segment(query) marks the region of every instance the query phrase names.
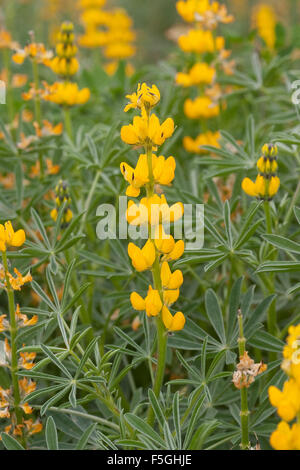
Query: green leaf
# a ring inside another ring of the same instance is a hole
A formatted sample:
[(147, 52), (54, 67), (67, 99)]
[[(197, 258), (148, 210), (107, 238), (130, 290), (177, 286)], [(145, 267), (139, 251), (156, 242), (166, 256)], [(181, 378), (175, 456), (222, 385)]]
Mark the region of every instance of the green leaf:
[(76, 446), (76, 450), (81, 450), (85, 449), (88, 442), (91, 436), (95, 430), (97, 426), (97, 423), (93, 423), (85, 430), (82, 436), (78, 442)]
[(226, 344), (226, 338), (223, 319), (222, 314), (217, 297), (215, 293), (212, 289), (207, 289), (205, 296), (205, 303), (207, 316), (215, 330), (222, 344)]
[(173, 419), (176, 435), (177, 442), (177, 446), (178, 450), (181, 450), (182, 445), (181, 434), (180, 413), (179, 400), (179, 391), (176, 391), (173, 398), (173, 404), (172, 409), (173, 415)]
[(256, 273), (269, 272), (296, 272), (300, 271), (300, 262), (288, 261), (270, 261), (262, 263), (258, 268), (257, 267)]
[(300, 225), (300, 208), (298, 207), (294, 207), (294, 213), (297, 220)]
[(229, 340), (230, 341), (234, 333), (237, 323), (237, 318), (238, 310), (240, 306), (240, 302), (241, 288), (243, 281), (243, 277), (240, 277), (234, 284), (232, 287), (230, 294), (229, 307), (228, 319), (227, 328), (227, 336)]
[(281, 249), (291, 252), (295, 253), (300, 254), (300, 244), (278, 235), (266, 234), (262, 237), (274, 246)]
[(4, 445), (7, 450), (25, 450), (25, 448), (13, 437), (6, 433), (2, 432), (1, 435), (2, 441)]
[(263, 331), (256, 331), (252, 338), (248, 339), (247, 342), (248, 344), (261, 349), (264, 350), (270, 351), (274, 351), (282, 354), (282, 350), (284, 346), (284, 342), (275, 337), (268, 333)]
[(156, 431), (146, 422), (142, 419), (135, 415), (131, 413), (126, 413), (124, 416), (127, 422), (136, 430), (152, 440), (155, 444), (161, 446), (165, 450), (166, 446), (164, 442)]
[(232, 249), (232, 239), (231, 220), (231, 212), (230, 205), (228, 200), (227, 199), (224, 205), (224, 209), (223, 211), (225, 226), (226, 234), (229, 248)]
[(157, 398), (156, 397), (154, 393), (150, 388), (148, 391), (148, 395), (150, 403), (153, 409), (154, 413), (161, 428), (163, 429), (165, 424), (166, 424), (166, 420), (162, 409)]
[(48, 450), (59, 450), (58, 444), (58, 440), (56, 426), (54, 420), (52, 416), (49, 416), (47, 420), (46, 425), (45, 436)]
[(74, 378), (76, 379), (78, 378), (90, 355), (95, 347), (95, 346), (99, 339), (99, 337), (96, 337), (91, 341), (85, 351), (79, 364), (77, 368), (76, 373)]
[(51, 350), (48, 346), (42, 344), (41, 347), (41, 348), (43, 351), (56, 366), (62, 371), (65, 376), (72, 380), (72, 377), (69, 371)]
[(38, 214), (33, 207), (32, 209), (31, 207), (31, 215), (37, 228), (42, 236), (45, 243), (49, 251), (51, 251), (51, 245), (49, 240), (44, 226)]

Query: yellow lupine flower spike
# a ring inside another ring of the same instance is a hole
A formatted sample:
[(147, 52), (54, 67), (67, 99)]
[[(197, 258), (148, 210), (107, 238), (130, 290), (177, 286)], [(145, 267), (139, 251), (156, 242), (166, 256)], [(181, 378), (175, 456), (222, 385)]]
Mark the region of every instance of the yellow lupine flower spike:
[(254, 182), (247, 177), (243, 179), (242, 184), (242, 188), (244, 192), (250, 196), (260, 198), (266, 200), (271, 200), (275, 195), (278, 191), (280, 184), (280, 180), (276, 173), (278, 166), (276, 159), (278, 150), (276, 145), (270, 144), (265, 144), (262, 148), (263, 155), (259, 158), (257, 162), (257, 166), (259, 173)]
[(299, 417), (300, 409), (300, 345), (299, 343), (300, 325), (295, 326), (291, 326), (288, 331), (289, 332), (283, 352), (283, 361), (281, 367), (286, 373), (288, 377), (283, 386), (282, 391), (274, 385), (270, 386), (268, 390), (269, 395), (269, 399), (272, 405), (277, 408), (277, 412), (282, 420), (278, 425), (276, 430), (271, 434), (270, 441), (273, 448), (277, 450), (300, 450), (300, 427), (299, 422), (289, 425), (288, 423)]
[(58, 36), (58, 42), (56, 46), (56, 52), (57, 56), (51, 60), (51, 68), (57, 75), (61, 76), (66, 79), (72, 76), (77, 72), (79, 68), (79, 64), (76, 58), (77, 48), (74, 43), (74, 26), (70, 21), (62, 23), (60, 32)]

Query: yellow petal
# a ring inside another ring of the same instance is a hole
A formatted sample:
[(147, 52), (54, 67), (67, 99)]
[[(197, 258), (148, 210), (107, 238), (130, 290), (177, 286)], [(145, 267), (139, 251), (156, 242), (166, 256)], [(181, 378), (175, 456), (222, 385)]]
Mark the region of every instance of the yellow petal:
[(132, 292), (130, 296), (130, 300), (133, 308), (136, 310), (142, 311), (146, 309), (145, 302), (145, 301), (138, 293), (134, 292)]
[(19, 247), (23, 245), (26, 239), (25, 233), (24, 230), (21, 229), (14, 233), (14, 234), (11, 241), (11, 245), (17, 247)]

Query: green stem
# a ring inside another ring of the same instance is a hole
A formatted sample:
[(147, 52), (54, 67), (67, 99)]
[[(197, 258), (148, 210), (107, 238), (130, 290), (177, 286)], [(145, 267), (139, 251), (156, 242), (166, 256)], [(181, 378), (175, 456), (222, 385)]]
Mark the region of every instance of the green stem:
[(271, 234), (272, 232), (272, 221), (271, 217), (270, 206), (269, 201), (264, 201), (264, 207), (266, 223), (266, 229), (268, 234)]
[[(249, 450), (249, 420), (248, 399), (248, 395), (247, 388), (245, 387), (240, 389), (241, 403), (241, 410), (240, 414), (241, 418), (241, 446), (242, 450)], [(244, 336), (243, 325), (243, 318), (240, 310), (238, 314), (239, 334), (238, 342), (239, 346), (239, 356), (242, 357), (245, 352), (245, 348), (246, 340)]]
[[(157, 365), (153, 389), (154, 394), (158, 399), (163, 382), (165, 370), (167, 346), (167, 342), (168, 336), (160, 314), (156, 317), (157, 339)], [(154, 181), (152, 163), (152, 145), (150, 142), (146, 147), (149, 177), (149, 182), (146, 189), (147, 191), (147, 198), (151, 197), (154, 192)], [(152, 273), (154, 288), (158, 290), (162, 302), (163, 304), (163, 294), (160, 273), (159, 255), (157, 253), (152, 269)], [(154, 412), (150, 404), (148, 411), (147, 421), (150, 426), (153, 426), (154, 422)], [(151, 230), (150, 223), (148, 228)], [(149, 112), (148, 114), (148, 120), (149, 118)]]
[(72, 142), (73, 140), (73, 134), (72, 123), (71, 119), (70, 108), (69, 107), (64, 107), (63, 109), (65, 126), (66, 132)]
[(98, 170), (96, 173), (91, 187), (85, 204), (84, 210), (85, 212), (82, 218), (81, 226), (81, 230), (79, 231), (82, 231), (86, 220), (91, 202), (92, 199), (98, 183), (99, 179), (101, 175), (101, 170)]
[[(277, 335), (277, 324), (276, 303), (276, 299), (274, 299), (271, 304), (268, 311), (268, 316), (267, 320), (268, 330), (269, 333), (275, 336)], [(264, 201), (264, 207), (266, 222), (266, 229), (268, 234), (272, 234), (272, 221), (269, 201)], [(275, 292), (274, 279), (274, 273), (270, 273), (270, 284), (269, 293), (272, 294)], [(270, 361), (276, 359), (276, 354), (271, 352), (269, 357)]]
[(297, 201), (300, 194), (300, 181), (299, 181), (295, 192), (291, 201), (291, 203), (284, 219), (283, 224), (284, 231), (288, 224), (292, 215), (293, 209)]
[[(22, 424), (22, 410), (20, 407), (21, 398), (20, 393), (18, 377), (18, 369), (17, 340), (17, 325), (15, 311), (14, 295), (12, 287), (11, 287), (8, 275), (8, 267), (7, 256), (6, 251), (3, 251), (2, 254), (3, 265), (5, 273), (6, 289), (8, 300), (10, 320), (11, 359), (11, 373), (12, 385), (14, 400), (14, 409), (16, 417), (17, 425)], [(24, 436), (22, 436), (22, 440), (24, 444)]]
[(4, 50), (3, 48), (3, 60), (6, 72), (7, 72), (7, 77), (6, 92), (8, 111), (9, 122), (12, 123), (14, 118), (13, 99), (12, 91), (11, 76), (11, 71), (10, 58), (9, 49), (5, 48)]
[[(33, 59), (32, 62), (33, 73), (34, 81), (35, 92), (34, 103), (35, 115), (35, 119), (38, 124), (39, 128), (41, 128), (41, 121), (42, 123), (41, 114), (41, 105), (39, 93), (39, 74), (38, 65), (37, 61)], [(41, 151), (38, 151), (38, 155), (40, 166), (40, 177), (43, 181), (45, 172), (44, 167), (43, 155)]]

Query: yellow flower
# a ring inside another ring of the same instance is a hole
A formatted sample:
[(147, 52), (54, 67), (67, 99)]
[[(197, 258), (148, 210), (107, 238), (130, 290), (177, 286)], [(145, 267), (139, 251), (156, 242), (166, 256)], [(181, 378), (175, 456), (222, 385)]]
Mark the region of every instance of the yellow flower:
[(70, 107), (76, 105), (85, 104), (89, 100), (90, 96), (90, 90), (87, 88), (79, 89), (77, 83), (67, 82), (56, 82), (52, 85), (48, 86), (43, 95), (44, 100), (53, 102), (62, 106)]
[(148, 109), (152, 108), (159, 102), (160, 98), (160, 93), (158, 89), (155, 85), (149, 86), (145, 83), (141, 83), (143, 84), (138, 84), (137, 92), (130, 95), (125, 95), (129, 100), (129, 102), (124, 109), (125, 113), (130, 109), (140, 108), (145, 107)]
[(79, 64), (77, 59), (75, 58), (68, 59), (66, 58), (55, 57), (51, 62), (51, 69), (58, 75), (63, 77), (67, 77), (72, 76), (76, 74), (79, 68)]
[(194, 52), (200, 54), (206, 53), (208, 52), (213, 53), (216, 49), (216, 45), (215, 40), (211, 31), (197, 30), (192, 29), (185, 35), (181, 35), (178, 40), (178, 44), (181, 49), (185, 52)]
[(297, 422), (290, 427), (287, 422), (281, 421), (278, 425), (276, 430), (272, 434), (270, 438), (270, 442), (272, 446), (276, 450), (300, 450), (300, 426)]
[[(139, 158), (135, 170), (125, 162), (121, 162), (120, 167), (121, 171), (125, 179), (129, 184), (126, 193), (127, 196), (136, 197), (140, 194), (140, 188), (149, 182), (149, 174), (148, 163), (146, 154), (141, 154)], [(176, 165), (175, 160), (172, 156), (166, 159), (163, 155), (158, 157), (154, 154), (152, 154), (152, 169), (154, 180), (154, 182), (163, 185), (169, 185), (174, 178), (174, 174)]]
[(21, 313), (20, 308), (18, 303), (17, 306), (15, 314), (17, 319), (18, 325), (20, 327), (32, 326), (36, 324), (38, 320), (38, 316), (36, 315), (35, 315), (30, 319), (28, 319), (27, 315)]
[(183, 214), (183, 204), (180, 202), (176, 203), (171, 206), (168, 205), (165, 197), (163, 194), (161, 197), (156, 194), (149, 198), (142, 198), (139, 204), (135, 204), (132, 200), (128, 202), (127, 221), (134, 226), (141, 225), (150, 224), (154, 226), (160, 224), (174, 222), (181, 218)]
[(220, 148), (219, 139), (220, 141), (221, 135), (219, 131), (216, 132), (208, 131), (206, 133), (200, 134), (195, 138), (197, 139), (193, 139), (190, 137), (186, 136), (183, 140), (183, 145), (185, 149), (186, 150), (193, 153), (206, 153), (204, 152), (206, 151), (201, 149), (202, 146), (212, 146), (218, 148)]
[(38, 63), (43, 64), (47, 66), (50, 66), (53, 54), (51, 51), (47, 51), (44, 45), (40, 43), (31, 42), (31, 43), (24, 47), (24, 49), (17, 49), (16, 53), (12, 56), (12, 60), (19, 65), (23, 64), (24, 60), (28, 57)]
[(0, 333), (8, 329), (9, 327), (9, 323), (6, 319), (7, 316), (4, 314), (0, 316)]
[(203, 84), (210, 84), (213, 82), (216, 72), (215, 68), (210, 66), (205, 63), (196, 63), (189, 71), (188, 73), (177, 73), (176, 78), (176, 84), (186, 87)]
[(294, 419), (297, 415), (300, 410), (300, 388), (296, 381), (292, 378), (285, 382), (283, 388), (282, 392), (276, 387), (270, 386), (268, 391), (271, 404), (276, 407), (279, 415), (284, 421), (290, 421)]
[(52, 219), (56, 222), (58, 215), (59, 209), (63, 203), (65, 205), (64, 210), (61, 221), (61, 228), (64, 229), (68, 226), (73, 217), (73, 213), (70, 207), (71, 203), (71, 199), (69, 193), (68, 184), (66, 181), (60, 180), (57, 185), (55, 189), (55, 195), (56, 207), (51, 210), (50, 215)]
[(174, 131), (174, 122), (171, 118), (167, 118), (161, 125), (158, 118), (155, 114), (151, 114), (149, 121), (144, 113), (142, 116), (134, 116), (133, 123), (122, 127), (121, 132), (121, 137), (124, 142), (131, 145), (140, 146), (145, 145), (150, 142), (154, 145), (162, 145), (168, 137), (169, 138), (173, 133)]
[(211, 4), (210, 0), (179, 0), (176, 4), (177, 11), (182, 17), (185, 21), (190, 23), (195, 22), (207, 28), (213, 29), (216, 28), (219, 22), (227, 24), (233, 21), (233, 16), (227, 14), (227, 10), (225, 5), (220, 5), (219, 2), (213, 1)]
[(183, 276), (181, 271), (177, 270), (172, 273), (167, 262), (166, 261), (162, 263), (161, 270), (161, 277), (162, 285), (164, 289), (177, 289), (182, 285), (183, 281)]
[(54, 72), (58, 75), (63, 77), (67, 79), (77, 73), (79, 66), (78, 60), (76, 58), (77, 48), (74, 43), (74, 26), (70, 21), (62, 23), (60, 31), (58, 35), (58, 42), (56, 46), (56, 52), (57, 56), (51, 61), (51, 67)]
[(185, 324), (185, 318), (182, 312), (177, 312), (173, 317), (172, 315), (166, 306), (163, 306), (162, 311), (162, 319), (165, 326), (169, 331), (178, 331), (183, 329)]
[(258, 175), (254, 182), (247, 177), (243, 179), (242, 184), (242, 188), (247, 195), (251, 196), (256, 197), (264, 199), (272, 199), (278, 191), (280, 184), (280, 180), (278, 176), (273, 176), (269, 179), (266, 179), (263, 175)]
[(153, 242), (150, 240), (148, 240), (142, 249), (141, 249), (132, 243), (129, 243), (128, 248), (128, 254), (132, 261), (133, 266), (136, 270), (140, 272), (151, 268), (155, 260), (155, 248)]
[(28, 273), (24, 276), (16, 269), (18, 268), (14, 268), (14, 271), (16, 275), (16, 277), (15, 277), (8, 272), (7, 274), (9, 279), (10, 286), (11, 286), (13, 290), (17, 290), (20, 291), (22, 286), (26, 283), (32, 281), (32, 277), (30, 273)]
[(218, 104), (214, 103), (209, 97), (205, 96), (198, 96), (195, 100), (187, 99), (184, 104), (184, 112), (187, 117), (191, 119), (198, 119), (202, 118), (206, 119), (218, 116), (220, 112), (220, 108)]
[(173, 261), (179, 259), (182, 255), (184, 251), (184, 244), (183, 240), (178, 240), (174, 245), (173, 249), (169, 252), (164, 255), (163, 257), (163, 261)]
[(7, 31), (3, 29), (1, 29), (0, 34), (0, 49), (6, 48), (11, 49), (16, 49), (18, 46), (18, 44), (12, 40), (11, 34)]
[(149, 316), (157, 316), (160, 312), (163, 306), (158, 290), (153, 289), (150, 285), (148, 291), (146, 298), (143, 300), (141, 296), (135, 292), (132, 293), (130, 297), (131, 303), (135, 310), (145, 310), (148, 317)]
[(21, 352), (20, 355), (19, 363), (19, 367), (29, 370), (35, 365), (33, 361), (35, 360), (36, 354), (37, 353), (31, 352), (33, 353)]
[(16, 232), (14, 230), (10, 221), (4, 223), (4, 225), (0, 224), (0, 251), (4, 252), (8, 246), (19, 247), (23, 245), (25, 241), (26, 238), (24, 230), (21, 229)]
[(276, 24), (276, 18), (274, 10), (271, 6), (267, 5), (260, 5), (256, 12), (255, 19), (255, 23), (257, 27), (259, 36), (264, 40), (269, 49), (273, 49), (275, 45), (276, 37), (276, 30), (275, 32)]

